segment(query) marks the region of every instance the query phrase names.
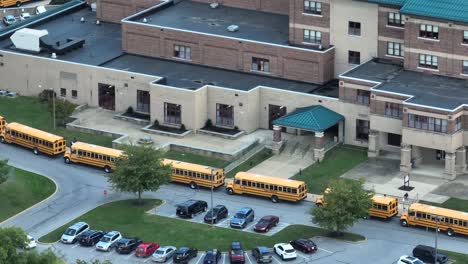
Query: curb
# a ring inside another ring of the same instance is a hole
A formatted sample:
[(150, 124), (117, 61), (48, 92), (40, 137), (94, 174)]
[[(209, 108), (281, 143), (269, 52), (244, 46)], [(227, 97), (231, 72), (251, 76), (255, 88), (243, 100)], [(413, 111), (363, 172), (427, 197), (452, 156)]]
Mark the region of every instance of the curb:
[(47, 246), (49, 246), (57, 243), (61, 240), (58, 240), (54, 242), (47, 243), (43, 242), (41, 242), (38, 240), (36, 240), (36, 244)]

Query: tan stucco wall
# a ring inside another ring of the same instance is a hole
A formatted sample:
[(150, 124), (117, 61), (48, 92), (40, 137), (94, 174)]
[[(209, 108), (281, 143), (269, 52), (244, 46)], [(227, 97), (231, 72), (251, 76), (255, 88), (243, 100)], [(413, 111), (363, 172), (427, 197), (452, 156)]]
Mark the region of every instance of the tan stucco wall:
[[(348, 64), (348, 51), (351, 50), (361, 52), (361, 63), (368, 61), (373, 57), (377, 57), (378, 39), (378, 5), (366, 3), (360, 1), (344, 0), (332, 0), (330, 6), (330, 43), (336, 47), (335, 56), (335, 77), (355, 66)], [(348, 21), (361, 22), (361, 36), (352, 36), (348, 35)]]
[(402, 120), (393, 118), (390, 118), (378, 115), (371, 115), (370, 118), (371, 124), (370, 122), (370, 127), (371, 129), (383, 132), (397, 134), (401, 134), (402, 132)]
[(417, 129), (407, 128), (404, 127), (402, 130), (402, 142), (412, 145), (433, 149), (443, 150), (447, 152), (453, 152), (457, 149), (463, 146), (463, 131), (460, 131), (451, 135), (450, 134), (436, 133)]

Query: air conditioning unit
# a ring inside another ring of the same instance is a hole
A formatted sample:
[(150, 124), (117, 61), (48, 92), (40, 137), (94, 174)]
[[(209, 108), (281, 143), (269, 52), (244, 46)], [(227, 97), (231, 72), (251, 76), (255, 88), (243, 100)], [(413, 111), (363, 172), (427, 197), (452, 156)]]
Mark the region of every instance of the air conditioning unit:
[(227, 31), (232, 32), (237, 32), (239, 30), (239, 26), (237, 25), (231, 25), (227, 27)]
[(214, 9), (218, 7), (219, 7), (219, 3), (215, 2), (213, 3), (212, 4), (211, 2), (210, 7)]

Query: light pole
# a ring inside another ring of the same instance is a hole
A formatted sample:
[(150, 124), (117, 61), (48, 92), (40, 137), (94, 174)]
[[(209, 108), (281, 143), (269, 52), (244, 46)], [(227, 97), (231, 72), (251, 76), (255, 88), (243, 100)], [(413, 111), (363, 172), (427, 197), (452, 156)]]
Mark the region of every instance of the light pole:
[(438, 235), (439, 227), (438, 229), (439, 223), (441, 219), (439, 216), (436, 216), (435, 218), (436, 222), (435, 239), (435, 259), (434, 263), (438, 263), (437, 258), (437, 249)]
[(208, 169), (210, 169), (210, 173), (211, 189), (211, 227), (214, 227), (214, 218), (213, 201), (213, 197), (214, 185), (214, 181), (213, 168), (209, 167), (205, 167)]

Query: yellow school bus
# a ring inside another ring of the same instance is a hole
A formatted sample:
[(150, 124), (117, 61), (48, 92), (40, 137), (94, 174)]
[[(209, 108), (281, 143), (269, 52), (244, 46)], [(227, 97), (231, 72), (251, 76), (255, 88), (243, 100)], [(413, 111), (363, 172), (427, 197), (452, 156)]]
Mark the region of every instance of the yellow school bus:
[(1, 136), (4, 131), (5, 131), (6, 127), (6, 119), (4, 117), (0, 116), (0, 134)]
[(19, 7), (20, 6), (24, 3), (27, 3), (33, 1), (31, 0), (0, 0), (0, 8), (15, 6)]
[(240, 172), (235, 175), (234, 180), (227, 184), (226, 188), (227, 194), (249, 194), (266, 197), (270, 198), (272, 202), (276, 203), (280, 200), (299, 202), (307, 197), (307, 186), (305, 182), (261, 175), (245, 172)]
[[(372, 200), (373, 201), (372, 206), (369, 210), (369, 216), (377, 217), (386, 219), (394, 216), (398, 214), (398, 199), (393, 197), (378, 195), (373, 195)], [(317, 206), (323, 206), (325, 203), (324, 199), (324, 195), (321, 195), (316, 198), (316, 202), (315, 202)], [(330, 188), (325, 189), (325, 193), (329, 193), (331, 191)]]
[(115, 167), (114, 166), (115, 159), (121, 157), (123, 153), (121, 150), (99, 146), (82, 142), (74, 142), (72, 146), (66, 149), (64, 156), (64, 162), (68, 164), (73, 163), (80, 163), (94, 166), (98, 167), (103, 168), (106, 173), (110, 173)]
[[(223, 169), (207, 167), (207, 166), (196, 164), (167, 159), (163, 159), (163, 163), (172, 167), (171, 181), (176, 182), (188, 184), (190, 185), (190, 188), (195, 189), (199, 186), (211, 188), (212, 184), (213, 184), (214, 189), (224, 185), (225, 181), (225, 175)], [(213, 182), (211, 177), (213, 174)]]
[(66, 142), (64, 138), (60, 136), (54, 135), (50, 133), (33, 128), (15, 122), (13, 123), (8, 123), (0, 136), (0, 141), (3, 143), (12, 143), (26, 147), (32, 149), (34, 154), (44, 153), (50, 155), (56, 155), (64, 152), (66, 148)]
[(456, 233), (461, 234), (468, 235), (468, 213), (444, 208), (436, 207), (435, 206), (417, 203), (413, 203), (400, 217), (400, 222), (403, 227), (414, 226), (419, 226), (431, 228), (439, 228), (439, 230), (446, 232), (449, 237)]

